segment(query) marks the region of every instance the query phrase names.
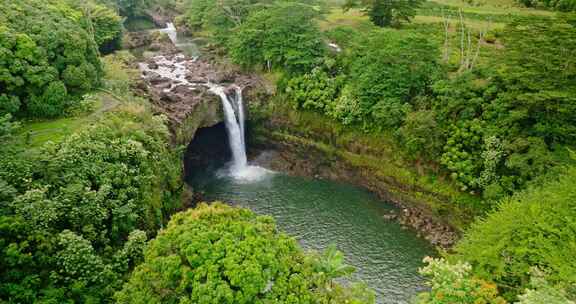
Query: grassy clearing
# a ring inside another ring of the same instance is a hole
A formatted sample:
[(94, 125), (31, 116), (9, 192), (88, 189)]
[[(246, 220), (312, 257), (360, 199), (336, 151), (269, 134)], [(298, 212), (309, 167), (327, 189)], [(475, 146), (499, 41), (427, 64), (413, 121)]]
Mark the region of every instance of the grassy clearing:
[(101, 92), (95, 94), (97, 101), (94, 107), (94, 111), (78, 117), (68, 117), (52, 120), (22, 122), (22, 126), (18, 131), (13, 140), (13, 145), (18, 145), (28, 149), (40, 147), (45, 143), (49, 141), (53, 142), (57, 142), (61, 140), (65, 137), (84, 128), (93, 124), (101, 114), (113, 109), (119, 102), (114, 97), (107, 93)]
[[(480, 0), (476, 1), (472, 0), (435, 0), (425, 3), (418, 13), (414, 20), (415, 24), (437, 24), (443, 22), (443, 14), (451, 15), (452, 23), (457, 21), (457, 13), (460, 9), (464, 15), (465, 24), (469, 27), (475, 29), (494, 29), (503, 28), (507, 22), (511, 20), (516, 16), (528, 16), (532, 15), (543, 16), (553, 16), (555, 12), (530, 8), (525, 8), (520, 6), (513, 0)], [(363, 15), (360, 9), (354, 9), (344, 12), (341, 7), (344, 1), (329, 0), (328, 4), (331, 8), (329, 13), (324, 20), (319, 23), (322, 30), (329, 30), (338, 26), (349, 26), (362, 31), (367, 31), (374, 28), (367, 17)]]
[(359, 30), (369, 30), (375, 27), (365, 15), (358, 9), (352, 9), (346, 12), (345, 13), (341, 7), (335, 7), (331, 8), (330, 12), (325, 19), (320, 22), (320, 26), (321, 30), (329, 30), (338, 26), (349, 26)]
[[(495, 29), (500, 29), (505, 27), (505, 23), (468, 19), (464, 21), (466, 27), (471, 28), (476, 30)], [(442, 24), (445, 20), (439, 16), (431, 16), (419, 15), (415, 17), (413, 22), (416, 24)], [(458, 21), (456, 19), (453, 19), (449, 22), (453, 25)]]
[(435, 0), (430, 2), (457, 8), (461, 8), (465, 12), (484, 14), (490, 14), (497, 15), (508, 14), (531, 15), (538, 15), (551, 16), (555, 13), (551, 11), (523, 7), (513, 0), (486, 0), (474, 1), (452, 0)]

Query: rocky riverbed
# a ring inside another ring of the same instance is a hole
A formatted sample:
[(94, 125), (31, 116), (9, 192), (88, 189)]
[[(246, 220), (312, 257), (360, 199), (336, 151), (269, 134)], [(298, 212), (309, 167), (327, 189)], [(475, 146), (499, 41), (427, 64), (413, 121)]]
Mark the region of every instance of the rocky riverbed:
[(192, 58), (176, 51), (172, 51), (152, 57), (138, 64), (142, 75), (141, 89), (152, 101), (157, 110), (168, 117), (172, 131), (175, 136), (175, 141), (180, 144), (188, 144), (193, 137), (196, 130), (202, 127), (209, 127), (223, 121), (222, 107), (219, 97), (209, 91), (208, 83), (218, 84), (226, 88), (226, 91), (231, 93), (237, 87), (242, 88), (247, 95), (262, 87), (262, 83), (258, 77), (231, 69), (226, 69), (221, 66), (200, 58)]

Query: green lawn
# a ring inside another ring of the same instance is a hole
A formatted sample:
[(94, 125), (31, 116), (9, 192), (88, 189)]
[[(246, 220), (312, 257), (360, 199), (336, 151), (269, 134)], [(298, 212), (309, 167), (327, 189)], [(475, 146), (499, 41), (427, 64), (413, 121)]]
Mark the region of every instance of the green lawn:
[(338, 7), (333, 7), (325, 19), (320, 22), (320, 26), (321, 30), (329, 30), (335, 27), (340, 26), (349, 26), (359, 30), (368, 30), (374, 27), (367, 17), (363, 15), (359, 9), (352, 9), (346, 12), (344, 12), (342, 8)]
[[(442, 12), (446, 8), (446, 14), (450, 14), (452, 23), (457, 22), (458, 17), (457, 13), (460, 9), (464, 15), (465, 22), (468, 27), (476, 29), (493, 29), (505, 27), (506, 22), (516, 16), (538, 15), (539, 16), (552, 16), (554, 12), (529, 8), (520, 7), (514, 0), (471, 0), (467, 1), (459, 0), (435, 0), (425, 3), (414, 20), (415, 24), (434, 24), (443, 22)], [(346, 12), (342, 10), (341, 5), (342, 1), (329, 1), (329, 5), (332, 7), (330, 13), (320, 23), (321, 30), (328, 30), (338, 26), (349, 26), (359, 30), (370, 30), (373, 26), (368, 19), (359, 9), (352, 9)]]
[(99, 92), (94, 94), (99, 98), (95, 105), (95, 109), (92, 113), (88, 113), (82, 116), (76, 117), (68, 117), (51, 120), (35, 121), (24, 121), (13, 140), (12, 144), (24, 146), (26, 148), (36, 148), (49, 141), (56, 142), (60, 141), (65, 137), (81, 129), (94, 123), (101, 114), (114, 108), (119, 103), (116, 98), (107, 93)]

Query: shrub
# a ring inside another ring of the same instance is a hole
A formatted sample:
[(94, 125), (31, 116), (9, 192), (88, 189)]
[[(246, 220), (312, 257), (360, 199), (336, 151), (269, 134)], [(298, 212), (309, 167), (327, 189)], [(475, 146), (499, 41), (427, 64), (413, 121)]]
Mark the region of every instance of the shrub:
[(277, 232), (274, 222), (270, 217), (257, 216), (247, 209), (238, 209), (219, 203), (210, 205), (202, 204), (194, 210), (189, 210), (174, 216), (165, 230), (161, 231), (157, 238), (151, 242), (146, 250), (144, 263), (137, 267), (122, 290), (115, 295), (119, 303), (306, 303), (345, 303), (370, 303), (371, 296), (363, 294), (354, 296), (349, 292), (333, 282), (332, 277), (339, 274), (338, 270), (330, 271), (326, 273), (320, 270), (334, 269), (325, 265), (338, 265), (338, 255), (330, 254), (328, 258), (335, 257), (335, 263), (322, 263), (304, 254), (294, 239)]
[(169, 215), (180, 207), (180, 167), (177, 160), (178, 156), (167, 149), (168, 132), (163, 118), (152, 115), (145, 107), (138, 105), (124, 105), (112, 113), (108, 113), (92, 126), (70, 136), (59, 143), (48, 143), (34, 153), (25, 154), (14, 151), (3, 152), (0, 166), (0, 298), (16, 303), (33, 303), (45, 301), (49, 303), (107, 303), (126, 273), (140, 261), (147, 231), (152, 236)]
[(414, 98), (427, 92), (430, 85), (440, 71), (438, 60), (438, 48), (424, 36), (414, 32), (406, 31), (378, 30), (373, 32), (364, 43), (360, 44), (353, 52), (350, 67), (350, 74), (347, 80), (351, 83), (353, 95), (358, 98), (363, 119), (371, 123), (373, 129), (385, 129), (399, 126), (410, 109)]
[[(90, 26), (81, 10), (76, 9), (64, 0), (24, 0), (20, 1), (0, 0), (0, 53), (0, 87), (3, 91), (0, 95), (0, 114), (10, 113), (35, 117), (52, 117), (62, 115), (66, 107), (76, 101), (81, 96), (99, 85), (102, 74), (102, 70), (98, 55), (98, 48)], [(113, 26), (119, 26), (119, 19), (110, 18), (111, 11), (106, 11), (108, 17), (101, 15)], [(117, 32), (99, 35), (97, 29), (96, 38), (104, 43), (109, 35), (120, 34), (117, 27)], [(95, 26), (99, 25), (99, 14), (95, 19)]]
[(430, 291), (419, 295), (417, 302), (419, 304), (444, 304), (448, 303), (469, 304), (477, 304), (481, 303), (488, 304), (506, 304), (506, 301), (498, 295), (498, 290), (495, 284), (474, 277), (471, 271), (472, 267), (466, 263), (459, 262), (451, 264), (444, 260), (427, 257), (423, 261), (429, 264), (421, 269), (420, 273), (430, 278), (428, 284), (431, 289)]
[(476, 275), (482, 278), (493, 280), (506, 291), (509, 298), (530, 287), (530, 269), (536, 265), (550, 274), (547, 279), (553, 284), (572, 284), (576, 282), (576, 261), (572, 258), (576, 247), (574, 241), (576, 237), (576, 168), (569, 168), (567, 173), (556, 181), (551, 181), (541, 187), (532, 188), (510, 198), (504, 199), (497, 210), (484, 219), (473, 225), (464, 238), (456, 247), (457, 257), (470, 262)]

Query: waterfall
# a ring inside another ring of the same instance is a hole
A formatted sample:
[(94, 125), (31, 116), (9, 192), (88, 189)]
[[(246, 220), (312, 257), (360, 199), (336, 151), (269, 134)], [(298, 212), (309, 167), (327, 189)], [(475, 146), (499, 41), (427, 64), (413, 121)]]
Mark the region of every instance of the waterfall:
[[(247, 159), (245, 133), (245, 118), (242, 88), (236, 85), (226, 87), (222, 85), (208, 82), (204, 83), (192, 82), (187, 79), (188, 69), (187, 64), (195, 62), (195, 60), (186, 61), (183, 53), (171, 56), (164, 56), (162, 55), (151, 58), (156, 65), (153, 69), (148, 63), (140, 63), (139, 66), (143, 72), (143, 76), (146, 80), (151, 77), (158, 77), (170, 79), (174, 83), (170, 87), (161, 89), (166, 93), (170, 92), (179, 86), (198, 87), (203, 86), (208, 87), (210, 92), (220, 97), (224, 114), (224, 120), (229, 140), (229, 145), (232, 155), (232, 160), (229, 166), (222, 170), (219, 175), (232, 178), (238, 182), (252, 182), (260, 180), (269, 175), (272, 171), (256, 166), (249, 165)], [(234, 94), (230, 96), (226, 93), (229, 89), (233, 89)]]
[(245, 141), (245, 116), (244, 118), (245, 112), (244, 113), (243, 95), (242, 88), (235, 86), (236, 98), (237, 107), (238, 111), (238, 116), (240, 128), (241, 136), (242, 143), (244, 147), (246, 146)]
[(177, 33), (176, 29), (173, 23), (167, 23), (166, 26), (166, 28), (160, 30), (160, 32), (165, 33), (166, 33), (174, 45), (176, 45), (178, 44)]
[(231, 98), (225, 93), (225, 88), (219, 85), (208, 83), (208, 86), (211, 92), (219, 96), (222, 102), (225, 119), (225, 123), (229, 139), (229, 144), (232, 154), (232, 163), (225, 174), (241, 182), (251, 182), (260, 180), (272, 172), (268, 170), (257, 166), (252, 166), (248, 165), (246, 152), (245, 137), (245, 120), (242, 90), (240, 87), (234, 86), (235, 96)]
[[(223, 106), (226, 127), (229, 138), (229, 143), (232, 154), (232, 166), (231, 168), (233, 172), (238, 172), (247, 167), (247, 159), (244, 141), (244, 129), (243, 112), (242, 108), (238, 105), (238, 120), (234, 108), (230, 99), (225, 92), (223, 87), (213, 84), (209, 84), (210, 91), (219, 96), (221, 99)], [(241, 96), (241, 90), (236, 90), (240, 96)], [(239, 100), (241, 103), (241, 97), (234, 100)]]

